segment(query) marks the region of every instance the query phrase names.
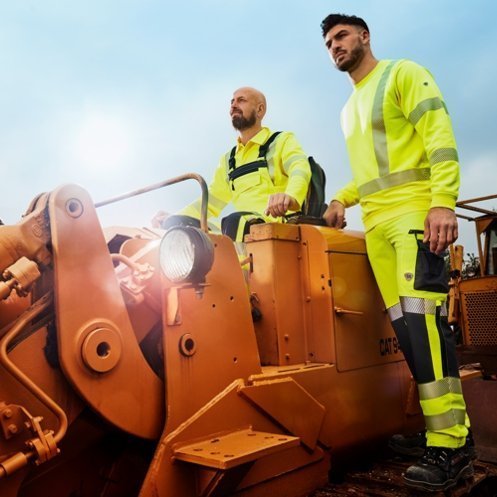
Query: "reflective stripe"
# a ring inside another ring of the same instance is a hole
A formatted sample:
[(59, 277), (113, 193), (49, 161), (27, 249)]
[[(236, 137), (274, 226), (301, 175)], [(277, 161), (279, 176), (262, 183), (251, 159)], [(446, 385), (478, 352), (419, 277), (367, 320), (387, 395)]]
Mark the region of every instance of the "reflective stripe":
[(398, 303), (387, 309), (387, 310), (389, 317), (392, 322), (402, 318), (404, 317), (400, 303)]
[(360, 197), (364, 197), (385, 189), (411, 182), (430, 180), (430, 168), (419, 168), (417, 169), (410, 169), (389, 174), (385, 176), (377, 178), (359, 186), (358, 190)]
[(374, 98), (372, 112), (372, 131), (375, 154), (378, 166), (379, 177), (386, 176), (389, 172), (389, 163), (387, 145), (386, 131), (383, 112), (383, 108), (387, 81), (393, 67), (396, 61), (391, 61), (387, 66), (381, 76)]
[(307, 159), (308, 158), (304, 155), (300, 154), (299, 155), (295, 155), (291, 157), (283, 164), (283, 169), (287, 174), (290, 167), (294, 162), (302, 160), (306, 161)]
[(462, 390), (461, 381), (459, 378), (450, 377), (446, 377), (440, 380), (428, 383), (422, 384), (418, 384), (419, 396), (420, 400), (426, 400), (435, 399), (449, 393), (462, 394)]
[(442, 108), (445, 109), (445, 112), (448, 113), (444, 102), (438, 97), (434, 97), (429, 99), (424, 100), (418, 104), (414, 110), (410, 113), (408, 119), (414, 127), (427, 111), (432, 111), (437, 110)]
[(412, 297), (400, 297), (402, 309), (405, 312), (416, 314), (420, 314), (427, 315), (425, 314), (435, 315), (436, 313), (437, 302), (434, 300)]
[[(216, 208), (221, 210), (226, 206), (226, 202), (217, 198), (213, 194), (209, 192), (209, 196), (208, 200), (209, 204), (210, 204)], [(200, 206), (200, 201), (199, 203), (199, 208)]]
[[(446, 302), (444, 301), (440, 303), (435, 300), (425, 299), (413, 297), (400, 297), (401, 305), (403, 311), (418, 314), (430, 314), (435, 315), (438, 306), (440, 310), (440, 316), (448, 316)], [(437, 307), (437, 303), (439, 304)]]
[(457, 150), (454, 148), (442, 148), (434, 151), (430, 157), (429, 156), (429, 161), (431, 165), (446, 161), (454, 161), (458, 162), (459, 160)]
[(276, 140), (277, 142), (276, 138), (275, 140), (272, 144), (271, 142), (267, 155), (266, 153), (266, 158), (268, 166), (268, 170), (270, 178), (274, 183), (275, 175), (275, 171), (274, 158), (276, 147)]
[(424, 416), (426, 428), (431, 431), (438, 431), (446, 429), (452, 427), (456, 425), (464, 425), (466, 413), (464, 409), (452, 409), (442, 414), (429, 416)]
[(309, 180), (309, 174), (304, 171), (298, 169), (291, 172), (290, 177), (294, 177), (299, 176), (303, 178), (307, 181)]
[(446, 302), (443, 302), (440, 307), (440, 316), (443, 317), (447, 317), (448, 315), (447, 307)]

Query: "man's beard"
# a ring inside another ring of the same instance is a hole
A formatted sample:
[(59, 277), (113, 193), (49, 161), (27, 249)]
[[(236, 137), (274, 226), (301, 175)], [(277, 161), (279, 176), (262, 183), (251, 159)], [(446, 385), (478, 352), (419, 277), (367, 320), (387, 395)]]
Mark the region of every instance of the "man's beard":
[(359, 46), (354, 47), (350, 53), (350, 56), (346, 59), (340, 65), (335, 62), (336, 66), (340, 71), (344, 72), (348, 72), (358, 66), (362, 60), (364, 56), (364, 49), (361, 45), (357, 45)]
[(252, 127), (256, 122), (256, 112), (252, 110), (252, 114), (246, 119), (241, 113), (237, 113), (232, 116), (232, 124), (235, 129), (239, 131), (242, 131)]

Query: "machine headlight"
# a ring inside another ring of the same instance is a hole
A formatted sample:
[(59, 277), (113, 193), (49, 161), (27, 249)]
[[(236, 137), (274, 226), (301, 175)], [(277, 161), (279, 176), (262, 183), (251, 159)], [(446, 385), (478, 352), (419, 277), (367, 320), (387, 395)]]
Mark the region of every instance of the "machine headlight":
[(204, 281), (206, 275), (212, 267), (214, 256), (214, 250), (212, 242), (206, 234), (197, 228), (188, 226), (177, 226), (168, 230), (161, 241), (159, 252), (161, 269), (167, 278), (174, 283), (186, 282), (195, 283), (199, 283)]

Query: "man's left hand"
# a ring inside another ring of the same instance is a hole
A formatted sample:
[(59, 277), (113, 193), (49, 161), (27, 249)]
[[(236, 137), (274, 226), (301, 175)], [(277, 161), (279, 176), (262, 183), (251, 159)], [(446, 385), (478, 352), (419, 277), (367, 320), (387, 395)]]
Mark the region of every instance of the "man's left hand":
[(284, 215), (288, 210), (294, 211), (298, 211), (300, 208), (300, 206), (296, 199), (289, 195), (285, 193), (277, 193), (269, 196), (268, 203), (264, 214), (276, 217), (280, 217)]
[(424, 223), (424, 234), (423, 243), (430, 243), (430, 251), (438, 255), (440, 255), (448, 246), (456, 241), (458, 237), (458, 225), (456, 216), (454, 211), (450, 209), (442, 207), (435, 207), (430, 209)]

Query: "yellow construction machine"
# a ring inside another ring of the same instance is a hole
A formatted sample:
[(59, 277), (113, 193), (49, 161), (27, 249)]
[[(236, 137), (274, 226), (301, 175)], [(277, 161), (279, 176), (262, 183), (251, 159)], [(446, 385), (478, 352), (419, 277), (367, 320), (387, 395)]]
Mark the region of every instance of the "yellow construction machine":
[[(385, 311), (367, 259), (363, 233), (305, 224), (264, 224), (251, 226), (243, 268), (231, 239), (208, 231), (206, 219), (207, 189), (202, 177), (190, 174), (96, 204), (80, 186), (65, 185), (35, 198), (18, 224), (0, 227), (0, 497), (139, 497), (302, 496), (327, 483), (328, 472), (350, 453), (361, 453), (400, 432), (412, 432), (424, 426), (416, 390)], [(201, 228), (177, 227), (167, 230), (123, 227), (102, 229), (97, 214), (98, 207), (186, 179), (198, 180), (203, 192)], [(464, 280), (457, 283), (459, 304), (468, 295)], [(471, 321), (462, 327), (474, 338)], [(253, 320), (254, 307), (260, 318)]]

